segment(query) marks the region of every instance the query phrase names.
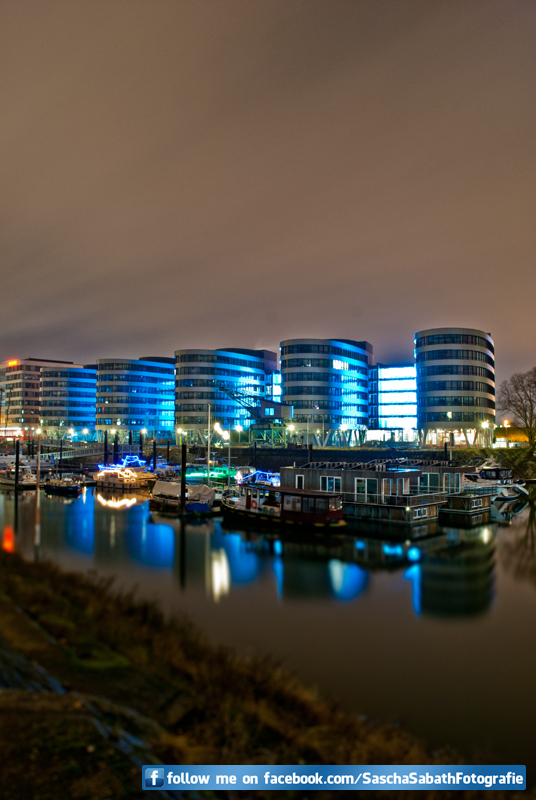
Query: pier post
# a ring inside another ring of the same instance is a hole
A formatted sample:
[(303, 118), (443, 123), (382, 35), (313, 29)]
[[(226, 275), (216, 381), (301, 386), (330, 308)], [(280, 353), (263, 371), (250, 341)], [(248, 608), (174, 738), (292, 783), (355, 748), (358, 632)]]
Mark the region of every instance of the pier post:
[(20, 451), (20, 440), (17, 438), (15, 448), (15, 493), (17, 492), (19, 480), (19, 473)]
[(185, 509), (186, 495), (186, 473), (187, 451), (187, 446), (184, 442), (181, 447), (181, 513), (184, 513)]
[(39, 495), (40, 483), (40, 467), (41, 445), (41, 437), (42, 436), (38, 435), (37, 440), (37, 445), (36, 468), (36, 488), (37, 496)]

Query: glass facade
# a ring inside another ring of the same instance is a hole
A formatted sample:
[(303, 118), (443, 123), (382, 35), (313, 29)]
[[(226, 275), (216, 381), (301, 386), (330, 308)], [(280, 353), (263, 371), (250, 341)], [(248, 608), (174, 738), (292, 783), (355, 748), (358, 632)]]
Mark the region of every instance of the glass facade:
[(81, 365), (76, 365), (72, 362), (43, 359), (29, 358), (20, 360), (14, 359), (0, 364), (0, 384), (1, 422), (2, 434), (6, 435), (18, 428), (22, 430), (22, 435), (29, 435), (41, 426), (41, 388), (42, 370), (55, 368), (66, 370), (81, 368)]
[(416, 368), (415, 364), (397, 364), (391, 365), (379, 364), (370, 371), (370, 420), (367, 438), (372, 439), (386, 439), (385, 435), (375, 435), (374, 432), (390, 431), (390, 439), (412, 440), (416, 437), (417, 421), (417, 389)]
[(55, 368), (41, 368), (41, 426), (44, 435), (53, 436), (68, 434), (77, 437), (91, 437), (95, 435), (97, 370), (95, 364), (83, 367)]
[(427, 443), (439, 444), (443, 442), (488, 445), (491, 441), (495, 419), (495, 354), (493, 341), (490, 334), (483, 331), (472, 329), (447, 328), (422, 331), (415, 335), (415, 354), (417, 370), (417, 397), (418, 425), (423, 445)]
[(294, 339), (281, 342), (282, 400), (294, 407), (293, 437), (297, 439), (327, 445), (358, 443), (360, 433), (364, 432), (368, 423), (368, 385), (369, 365), (373, 364), (373, 349), (371, 343), (349, 340)]
[[(281, 385), (276, 355), (273, 351), (223, 348), (215, 350), (176, 350), (175, 355), (175, 428), (186, 435), (191, 442), (205, 443), (208, 427), (208, 408), (210, 404), (211, 427), (218, 423), (223, 429), (247, 430), (253, 421), (247, 407), (248, 403), (255, 403), (257, 399), (281, 400)], [(239, 396), (245, 404), (240, 403)]]
[(143, 432), (152, 437), (168, 439), (173, 437), (174, 421), (174, 381), (175, 371), (173, 358), (153, 357), (135, 360), (121, 359), (98, 359), (97, 364), (97, 389), (96, 428), (101, 439), (104, 431), (117, 431), (122, 439), (130, 432)]

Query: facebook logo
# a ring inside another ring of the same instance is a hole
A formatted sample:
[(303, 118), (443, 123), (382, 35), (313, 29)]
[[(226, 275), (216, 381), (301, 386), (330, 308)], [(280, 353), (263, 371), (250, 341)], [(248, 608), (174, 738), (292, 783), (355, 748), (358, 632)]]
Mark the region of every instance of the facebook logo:
[(151, 767), (145, 769), (144, 778), (145, 778), (144, 783), (145, 788), (155, 788), (164, 786), (164, 768), (155, 768)]

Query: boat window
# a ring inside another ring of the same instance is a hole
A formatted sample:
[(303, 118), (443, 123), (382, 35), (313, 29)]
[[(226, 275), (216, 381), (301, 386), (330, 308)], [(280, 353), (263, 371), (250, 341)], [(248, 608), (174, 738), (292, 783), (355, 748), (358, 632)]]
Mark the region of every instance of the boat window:
[(328, 505), (327, 500), (328, 499), (317, 498), (316, 501), (316, 513), (323, 513), (327, 512)]
[(329, 503), (329, 507), (330, 511), (334, 511), (339, 510), (342, 508), (342, 502), (341, 498), (330, 498)]
[(304, 475), (296, 475), (295, 486), (295, 488), (303, 490), (304, 488)]
[(288, 511), (297, 512), (301, 512), (301, 499), (302, 498), (290, 495), (285, 495), (284, 500), (284, 510)]
[(341, 491), (341, 477), (325, 476), (321, 476), (321, 491), (337, 492)]
[(315, 503), (314, 502), (314, 498), (304, 497), (302, 500), (302, 509), (304, 513), (314, 513), (315, 509), (314, 507)]

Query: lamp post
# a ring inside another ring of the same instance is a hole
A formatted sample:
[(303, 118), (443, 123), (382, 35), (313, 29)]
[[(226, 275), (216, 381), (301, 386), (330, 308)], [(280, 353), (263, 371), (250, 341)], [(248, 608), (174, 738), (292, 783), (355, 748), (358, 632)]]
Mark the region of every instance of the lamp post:
[[(287, 436), (287, 432), (289, 432), (291, 436), (291, 442), (292, 440), (292, 434), (295, 429), (295, 428), (294, 424), (291, 424), (287, 426), (285, 432), (285, 437)], [(286, 438), (285, 439), (285, 443), (287, 443)]]
[(238, 443), (240, 446), (241, 440), (241, 433), (243, 429), (243, 426), (239, 424), (238, 423), (235, 427), (235, 429), (238, 433)]
[(207, 439), (207, 485), (211, 486), (210, 485), (210, 441), (212, 437), (211, 434), (211, 404), (208, 404), (208, 416)]

